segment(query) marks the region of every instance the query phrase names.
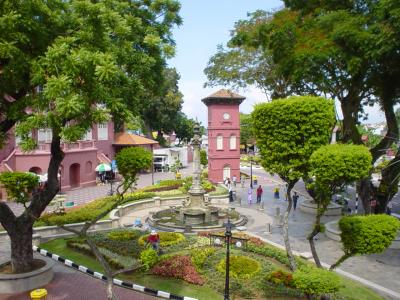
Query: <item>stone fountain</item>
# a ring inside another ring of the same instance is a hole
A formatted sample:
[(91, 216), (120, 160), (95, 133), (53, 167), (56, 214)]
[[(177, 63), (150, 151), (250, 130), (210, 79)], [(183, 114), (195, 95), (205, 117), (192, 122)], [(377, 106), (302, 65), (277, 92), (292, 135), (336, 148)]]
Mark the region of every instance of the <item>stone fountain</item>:
[(212, 206), (209, 199), (208, 195), (205, 196), (206, 192), (203, 188), (201, 184), (200, 145), (201, 147), (200, 130), (200, 125), (196, 122), (194, 129), (194, 136), (192, 140), (192, 144), (194, 149), (194, 169), (191, 187), (186, 198), (182, 199), (182, 205), (171, 207), (168, 209), (161, 210), (150, 215), (147, 222), (152, 226), (166, 230), (188, 230), (188, 228), (195, 230), (200, 230), (213, 229), (223, 227), (223, 222), (228, 216), (235, 225), (241, 225), (246, 222), (246, 218), (240, 215), (231, 208), (223, 208)]

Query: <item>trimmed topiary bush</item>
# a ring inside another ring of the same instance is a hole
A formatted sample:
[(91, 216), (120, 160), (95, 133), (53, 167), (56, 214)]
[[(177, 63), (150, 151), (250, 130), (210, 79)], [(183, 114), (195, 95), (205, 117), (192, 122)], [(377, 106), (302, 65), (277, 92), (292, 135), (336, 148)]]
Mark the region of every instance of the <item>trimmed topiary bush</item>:
[[(163, 247), (167, 247), (172, 245), (177, 244), (185, 240), (185, 236), (183, 234), (174, 232), (159, 232), (158, 234), (160, 238), (160, 246)], [(138, 241), (141, 246), (143, 246), (146, 244), (149, 234), (140, 237)]]
[(308, 266), (297, 269), (293, 274), (293, 284), (295, 287), (306, 295), (308, 299), (324, 294), (329, 294), (337, 292), (341, 286), (341, 281), (340, 277), (336, 274), (323, 269)]
[(143, 266), (143, 267), (146, 271), (148, 270), (155, 265), (158, 261), (158, 255), (156, 251), (155, 250), (151, 248), (147, 248), (140, 253), (140, 260)]
[(342, 217), (339, 222), (339, 227), (341, 231), (341, 239), (343, 246), (344, 255), (334, 264), (331, 267), (332, 270), (348, 258), (355, 255), (369, 254), (376, 253), (380, 253), (390, 246), (395, 238), (400, 227), (400, 222), (394, 217), (381, 214), (383, 215), (353, 216)]
[[(260, 264), (255, 260), (251, 258), (244, 256), (230, 256), (230, 276), (231, 276), (237, 279), (248, 279), (256, 275), (260, 270)], [(226, 262), (224, 257), (218, 264), (216, 268), (220, 273), (225, 273), (226, 266)]]

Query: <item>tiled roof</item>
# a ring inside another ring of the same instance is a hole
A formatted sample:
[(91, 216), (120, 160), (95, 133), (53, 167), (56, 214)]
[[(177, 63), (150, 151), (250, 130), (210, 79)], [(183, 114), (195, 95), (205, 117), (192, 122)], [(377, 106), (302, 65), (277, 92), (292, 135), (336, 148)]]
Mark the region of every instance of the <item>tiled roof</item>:
[(207, 105), (211, 103), (237, 103), (239, 104), (246, 98), (229, 90), (223, 89), (220, 90), (214, 93), (203, 99), (202, 98), (202, 102), (203, 102)]
[(123, 132), (125, 133), (116, 133), (115, 136), (113, 145), (147, 145), (158, 144), (158, 142), (148, 138), (134, 134)]

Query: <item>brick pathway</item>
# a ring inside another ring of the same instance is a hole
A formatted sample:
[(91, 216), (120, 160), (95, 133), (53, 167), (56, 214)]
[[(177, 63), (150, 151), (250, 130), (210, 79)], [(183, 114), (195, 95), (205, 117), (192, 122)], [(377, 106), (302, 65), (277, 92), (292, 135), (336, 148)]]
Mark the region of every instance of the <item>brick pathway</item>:
[[(78, 271), (66, 272), (59, 271), (55, 273), (54, 280), (44, 287), (48, 292), (47, 300), (67, 300), (71, 299), (78, 300), (101, 300), (106, 299), (106, 287), (104, 282), (98, 279), (95, 279)], [(120, 287), (114, 286), (114, 290), (116, 295), (116, 299), (123, 300), (153, 300), (157, 298), (138, 292)], [(26, 300), (31, 299), (29, 296), (29, 291), (24, 293), (14, 294), (0, 294), (0, 300)]]

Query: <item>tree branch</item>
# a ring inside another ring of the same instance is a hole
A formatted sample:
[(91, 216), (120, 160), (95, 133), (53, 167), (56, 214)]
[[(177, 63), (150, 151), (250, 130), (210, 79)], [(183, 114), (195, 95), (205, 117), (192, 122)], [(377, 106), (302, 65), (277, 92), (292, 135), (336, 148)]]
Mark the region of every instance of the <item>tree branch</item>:
[(6, 203), (1, 201), (0, 204), (0, 221), (3, 226), (8, 233), (11, 229), (12, 230), (13, 225), (14, 221), (15, 223), (16, 217), (14, 213)]

